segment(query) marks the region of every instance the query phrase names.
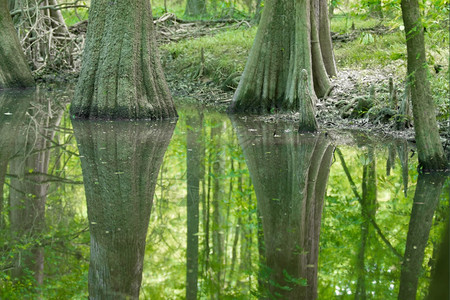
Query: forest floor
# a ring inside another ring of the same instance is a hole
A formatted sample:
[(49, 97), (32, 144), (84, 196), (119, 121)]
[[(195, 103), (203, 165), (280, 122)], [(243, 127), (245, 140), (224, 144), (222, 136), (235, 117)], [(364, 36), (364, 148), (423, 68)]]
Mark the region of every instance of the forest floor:
[[(414, 142), (414, 131), (410, 123), (402, 130), (397, 129), (395, 120), (396, 116), (389, 112), (389, 79), (392, 78), (396, 86), (398, 102), (404, 97), (404, 85), (403, 78), (399, 78), (398, 63), (394, 63), (378, 68), (363, 69), (359, 68), (352, 68), (339, 69), (337, 77), (330, 79), (333, 87), (331, 94), (327, 98), (318, 100), (316, 114), (320, 128), (325, 131), (332, 132), (355, 129), (376, 134), (378, 137), (405, 138), (410, 142)], [(178, 50), (168, 49), (163, 44), (177, 43), (201, 38), (207, 36), (213, 36), (226, 31), (236, 31), (243, 28), (250, 28), (251, 24), (247, 21), (237, 20), (227, 20), (188, 22), (176, 19), (173, 14), (160, 17), (155, 23), (159, 33), (157, 37), (162, 49), (162, 59), (167, 80), (174, 97), (181, 101), (196, 103), (222, 111), (226, 111), (231, 102), (241, 72), (224, 72), (217, 78), (208, 69), (215, 68), (207, 65), (213, 60), (220, 60), (220, 57), (207, 57), (202, 47), (197, 59), (178, 59)], [(378, 25), (371, 28), (364, 28), (341, 34), (333, 32), (332, 37), (335, 47), (356, 39), (366, 33), (382, 35), (391, 31), (388, 27)], [(371, 88), (375, 92), (373, 113), (355, 118), (349, 117), (349, 113), (357, 104), (359, 99), (369, 98)], [(281, 120), (298, 121), (299, 113), (279, 114), (275, 113), (258, 117), (265, 121), (274, 122)], [(442, 141), (445, 147), (450, 151), (450, 121), (441, 121), (440, 126)]]

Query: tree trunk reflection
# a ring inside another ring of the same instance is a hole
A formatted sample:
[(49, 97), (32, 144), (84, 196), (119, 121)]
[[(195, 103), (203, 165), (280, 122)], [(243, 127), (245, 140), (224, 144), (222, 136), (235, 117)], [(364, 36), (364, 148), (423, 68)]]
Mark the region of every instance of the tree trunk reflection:
[(415, 299), (416, 297), (419, 276), (422, 269), (424, 254), (433, 220), (433, 216), (437, 206), (443, 185), (445, 181), (445, 177), (439, 174), (419, 174), (409, 226), (407, 237), (405, 253), (403, 261), (400, 283), (400, 289), (398, 299)]
[(73, 125), (80, 153), (86, 195), (91, 242), (89, 277), (89, 294), (92, 299), (138, 299), (141, 284), (146, 237), (154, 192), (160, 167), (166, 150), (173, 133), (175, 124), (166, 122), (139, 123), (127, 122), (90, 122), (74, 121)]
[(265, 266), (260, 273), (263, 278), (264, 288), (260, 295), (264, 298), (280, 297), (284, 299), (315, 299), (317, 295), (317, 270), (320, 224), (324, 197), (334, 148), (324, 135), (301, 135), (297, 133), (293, 124), (284, 123), (272, 124), (254, 121), (245, 121), (236, 118), (233, 122), (238, 134), (239, 142), (243, 150), (258, 201), (258, 205), (264, 233), (264, 246)]
[[(30, 242), (32, 246), (23, 250), (16, 258), (14, 268), (12, 272), (13, 277), (19, 278), (25, 275), (30, 271), (33, 273), (35, 281), (38, 285), (42, 284), (44, 279), (44, 255), (43, 246), (36, 242), (45, 231), (45, 208), (49, 186), (46, 176), (48, 172), (50, 160), (50, 147), (55, 133), (54, 128), (60, 123), (63, 113), (62, 106), (53, 106), (49, 100), (40, 97), (36, 93), (36, 98), (29, 109), (17, 113), (22, 125), (15, 137), (14, 156), (10, 162), (8, 174), (11, 178), (10, 193), (10, 222), (11, 234), (15, 239)], [(26, 119), (19, 117), (23, 115)]]
[(186, 254), (187, 260), (186, 267), (187, 271), (186, 278), (186, 300), (197, 299), (199, 242), (198, 243), (199, 223), (199, 214), (200, 192), (199, 188), (201, 175), (201, 149), (202, 151), (201, 136), (203, 117), (196, 112), (189, 116), (186, 121), (187, 125), (187, 152), (186, 156), (187, 170), (187, 239)]

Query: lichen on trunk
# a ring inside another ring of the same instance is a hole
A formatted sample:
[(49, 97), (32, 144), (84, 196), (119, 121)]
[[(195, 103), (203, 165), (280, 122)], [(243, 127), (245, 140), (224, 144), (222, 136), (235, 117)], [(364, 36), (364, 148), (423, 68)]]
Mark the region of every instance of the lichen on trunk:
[(158, 119), (173, 118), (177, 116), (173, 102), (163, 74), (156, 48), (150, 2), (145, 0), (130, 1), (118, 0), (112, 2), (105, 0), (94, 0), (91, 5), (86, 46), (84, 52), (82, 69), (71, 108), (71, 114), (75, 117), (83, 118), (124, 119)]

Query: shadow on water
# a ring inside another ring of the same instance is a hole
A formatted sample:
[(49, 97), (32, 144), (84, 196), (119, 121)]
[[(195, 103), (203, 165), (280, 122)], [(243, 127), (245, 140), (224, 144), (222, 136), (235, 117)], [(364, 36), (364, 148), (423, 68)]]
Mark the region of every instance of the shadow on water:
[(333, 134), (297, 134), (295, 123), (281, 122), (266, 123), (247, 118), (229, 120), (227, 116), (198, 109), (181, 109), (179, 122), (104, 122), (70, 121), (64, 102), (56, 103), (61, 94), (25, 91), (24, 93), (0, 93), (0, 233), (0, 299), (44, 298), (57, 299), (67, 298), (218, 299), (442, 299), (448, 298), (448, 228), (450, 184), (447, 178), (433, 174), (417, 174), (416, 154), (405, 140), (386, 140), (356, 132), (341, 134), (337, 140)]

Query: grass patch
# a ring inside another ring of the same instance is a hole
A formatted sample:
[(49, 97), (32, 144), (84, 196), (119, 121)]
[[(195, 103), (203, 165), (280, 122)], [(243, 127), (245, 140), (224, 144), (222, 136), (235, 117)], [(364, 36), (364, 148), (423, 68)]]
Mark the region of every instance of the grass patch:
[(335, 14), (331, 20), (330, 28), (332, 32), (341, 33), (341, 34), (346, 33), (354, 29), (368, 28), (372, 28), (380, 24), (380, 20), (373, 18), (368, 18), (364, 16), (354, 15), (350, 13), (342, 13), (338, 14)]
[(177, 43), (171, 43), (161, 46), (163, 53), (163, 57), (166, 67), (175, 70), (179, 76), (186, 77), (195, 78), (198, 74), (202, 64), (201, 54), (203, 49), (204, 58), (202, 75), (204, 80), (212, 80), (218, 83), (222, 83), (230, 74), (243, 71), (246, 61), (256, 33), (256, 28), (245, 29), (229, 30), (213, 36), (207, 36), (196, 39), (185, 40)]

